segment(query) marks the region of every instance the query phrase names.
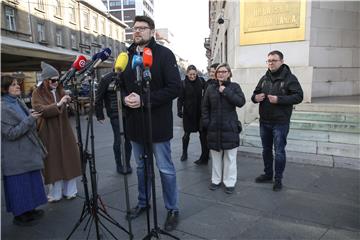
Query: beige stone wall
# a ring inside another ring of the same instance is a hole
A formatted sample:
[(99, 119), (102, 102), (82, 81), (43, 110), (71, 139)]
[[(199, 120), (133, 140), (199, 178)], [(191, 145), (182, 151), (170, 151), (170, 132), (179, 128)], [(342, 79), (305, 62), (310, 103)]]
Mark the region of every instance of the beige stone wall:
[[(298, 78), (304, 91), (304, 102), (311, 102), (311, 97), (326, 96), (336, 96), (335, 92), (339, 95), (352, 95), (359, 94), (359, 48), (359, 30), (360, 26), (359, 9), (360, 2), (342, 2), (337, 4), (333, 3), (306, 1), (305, 40), (299, 41), (240, 46), (239, 42), (240, 34), (240, 1), (226, 1), (225, 7), (222, 11), (222, 2), (212, 3), (210, 13), (212, 17), (210, 38), (213, 62), (225, 61), (225, 31), (228, 35), (227, 40), (228, 50), (227, 61), (233, 70), (233, 80), (239, 83), (242, 88), (247, 99), (247, 103), (239, 112), (240, 118), (246, 123), (253, 121), (258, 115), (258, 106), (252, 103), (250, 99), (253, 91), (260, 78), (268, 70), (265, 62), (268, 52), (274, 50), (283, 51), (285, 63), (290, 66), (291, 70)], [(217, 20), (220, 15), (225, 19), (224, 24), (218, 25)], [(329, 29), (330, 25), (338, 30)], [(334, 79), (331, 83), (328, 79)]]
[(311, 30), (309, 62), (314, 68), (312, 94), (315, 97), (330, 96), (339, 96), (356, 95), (360, 94), (360, 89), (359, 85), (360, 79), (360, 1), (340, 1), (336, 2), (320, 1), (316, 2), (312, 2), (311, 17)]

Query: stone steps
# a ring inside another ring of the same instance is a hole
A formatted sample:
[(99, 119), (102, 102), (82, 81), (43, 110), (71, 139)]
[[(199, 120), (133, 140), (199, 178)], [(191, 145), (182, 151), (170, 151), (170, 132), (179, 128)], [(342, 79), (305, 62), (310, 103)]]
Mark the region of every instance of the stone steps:
[(360, 124), (358, 123), (350, 123), (326, 121), (306, 120), (300, 120), (292, 119), (290, 128), (297, 129), (311, 130), (324, 131), (342, 132), (353, 133), (360, 133)]
[[(360, 169), (360, 123), (359, 106), (355, 105), (344, 105), (314, 104), (301, 104), (296, 106), (291, 119), (290, 128), (286, 147), (287, 153), (287, 157), (296, 162), (335, 167), (342, 167)], [(255, 121), (245, 126), (241, 136), (241, 142), (240, 151), (246, 152), (250, 154), (257, 154), (261, 156), (262, 147), (259, 131), (259, 122)]]
[[(316, 139), (316, 141), (325, 142), (339, 143), (348, 144), (360, 144), (360, 134), (355, 133), (341, 132), (321, 131), (313, 130), (295, 129), (291, 128), (288, 135), (288, 139), (308, 141), (312, 139)], [(253, 122), (245, 127), (244, 132), (248, 136), (252, 136), (260, 138), (259, 126), (259, 122)]]
[(317, 121), (333, 122), (352, 123), (357, 123), (357, 125), (360, 121), (360, 114), (354, 113), (345, 113), (337, 114), (326, 112), (316, 112), (298, 111), (294, 111), (292, 115), (292, 119), (300, 120)]
[(302, 103), (297, 105), (296, 106), (295, 104), (294, 109), (297, 113), (299, 111), (312, 112), (316, 112), (337, 113), (349, 113), (358, 114), (360, 113), (360, 109), (359, 102), (356, 106), (356, 104), (325, 104), (315, 103), (317, 104), (311, 103)]
[[(287, 150), (287, 162), (293, 162), (303, 164), (316, 165), (320, 166), (335, 167), (346, 168), (360, 170), (360, 158), (351, 158), (339, 156), (335, 156), (309, 153), (299, 152)], [(261, 151), (262, 153), (262, 148), (256, 147), (244, 146), (240, 146), (238, 150), (244, 154), (242, 155), (254, 157), (262, 159)]]

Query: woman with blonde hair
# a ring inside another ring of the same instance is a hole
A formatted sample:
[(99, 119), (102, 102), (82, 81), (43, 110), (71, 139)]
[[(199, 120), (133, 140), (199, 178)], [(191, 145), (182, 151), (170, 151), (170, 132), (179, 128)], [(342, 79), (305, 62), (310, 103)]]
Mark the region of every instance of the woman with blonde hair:
[(35, 110), (43, 113), (38, 122), (38, 129), (40, 137), (45, 144), (49, 154), (45, 160), (45, 169), (44, 174), (45, 184), (49, 184), (48, 202), (56, 202), (62, 199), (63, 195), (67, 199), (71, 199), (75, 198), (77, 193), (76, 178), (81, 175), (81, 165), (79, 152), (76, 140), (68, 118), (66, 105), (71, 100), (70, 96), (66, 95), (59, 81), (59, 74), (57, 70), (49, 64), (42, 62), (41, 64), (42, 70), (39, 87), (34, 90), (32, 97), (32, 105)]
[(232, 72), (228, 64), (224, 63), (217, 67), (215, 74), (216, 83), (209, 86), (205, 94), (202, 107), (202, 117), (203, 125), (207, 130), (208, 147), (209, 147), (212, 159), (212, 174), (210, 190), (216, 190), (221, 186), (221, 182), (223, 182), (225, 186), (225, 192), (229, 194), (233, 193), (234, 191), (237, 178), (237, 167), (236, 163), (237, 155), (237, 148), (240, 142), (239, 135), (241, 131), (241, 124), (238, 119), (236, 107), (242, 107), (245, 103), (245, 97), (238, 83), (231, 82)]

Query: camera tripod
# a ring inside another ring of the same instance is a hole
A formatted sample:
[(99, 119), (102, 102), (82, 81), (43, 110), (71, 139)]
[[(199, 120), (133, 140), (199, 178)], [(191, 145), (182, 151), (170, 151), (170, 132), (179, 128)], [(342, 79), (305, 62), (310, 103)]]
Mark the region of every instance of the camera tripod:
[[(146, 99), (146, 104), (145, 106), (147, 114), (146, 116), (144, 109), (144, 106), (141, 105), (142, 122), (142, 126), (143, 132), (147, 138), (147, 140), (144, 136), (143, 147), (144, 145), (144, 152), (141, 158), (144, 163), (145, 192), (146, 198), (146, 210), (147, 220), (148, 234), (142, 239), (147, 240), (154, 238), (152, 237), (159, 239), (161, 234), (168, 236), (174, 239), (179, 240), (179, 238), (161, 229), (158, 224), (157, 212), (156, 193), (155, 180), (154, 163), (153, 152), (152, 129), (151, 111), (150, 90), (150, 82), (151, 78), (150, 77), (144, 77), (145, 86), (143, 89), (141, 86), (141, 81), (136, 81), (142, 90), (140, 94), (140, 99), (143, 99), (144, 91)], [(153, 222), (154, 228), (150, 229), (149, 199), (148, 194), (150, 190), (148, 188), (149, 174), (150, 176), (151, 186), (153, 214)]]
[[(89, 239), (92, 226), (94, 223), (96, 232), (96, 239), (101, 239), (102, 235), (100, 233), (101, 229), (103, 234), (109, 233), (114, 239), (118, 239), (103, 222), (102, 218), (123, 231), (129, 235), (129, 239), (133, 239), (133, 235), (131, 229), (131, 224), (129, 220), (129, 230), (127, 230), (122, 226), (113, 218), (108, 213), (98, 193), (97, 188), (95, 157), (94, 130), (93, 122), (94, 100), (94, 82), (90, 79), (90, 107), (88, 117), (85, 150), (83, 147), (80, 118), (80, 105), (78, 97), (78, 92), (76, 82), (73, 77), (72, 82), (72, 86), (74, 93), (74, 99), (76, 111), (76, 127), (80, 156), (81, 160), (82, 178), (84, 189), (85, 199), (81, 214), (79, 219), (66, 239), (70, 239), (73, 234), (82, 222), (86, 220), (84, 231), (88, 228), (87, 239)], [(87, 162), (88, 161), (92, 195), (90, 196), (86, 171)], [(80, 81), (80, 83), (92, 73), (88, 71)], [(88, 150), (89, 137), (90, 141), (90, 153)], [(127, 195), (127, 208), (129, 208), (128, 197), (128, 192)], [(123, 182), (126, 184), (125, 189), (127, 189), (127, 179)]]

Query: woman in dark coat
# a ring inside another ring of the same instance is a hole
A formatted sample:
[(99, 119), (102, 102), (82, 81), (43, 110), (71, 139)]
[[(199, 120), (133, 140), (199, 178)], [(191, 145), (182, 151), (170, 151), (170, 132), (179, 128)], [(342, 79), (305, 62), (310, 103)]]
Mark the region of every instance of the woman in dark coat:
[(239, 145), (240, 140), (239, 135), (241, 131), (241, 124), (238, 119), (236, 107), (242, 107), (245, 103), (245, 97), (239, 85), (239, 84), (230, 81), (232, 75), (231, 70), (228, 64), (224, 63), (218, 66), (215, 73), (217, 83), (209, 86), (205, 94), (202, 109), (202, 119), (204, 127), (207, 129), (207, 134), (208, 146), (210, 150), (212, 158), (212, 176), (210, 189), (214, 190), (220, 187), (222, 180), (225, 186), (225, 192), (230, 194), (234, 192), (237, 176), (237, 168), (236, 164), (237, 154), (237, 148)]
[(14, 216), (13, 223), (17, 225), (24, 226), (32, 225), (43, 216), (44, 211), (40, 209), (35, 209), (40, 205), (47, 203), (41, 172), (43, 168), (43, 162), (46, 152), (36, 132), (36, 120), (42, 113), (34, 112), (30, 113), (25, 104), (18, 99), (21, 93), (17, 80), (10, 76), (4, 76), (1, 80), (1, 92), (2, 96), (1, 107), (1, 161), (6, 207), (8, 212), (12, 212)]
[(33, 93), (32, 98), (32, 106), (37, 111), (42, 112), (42, 115), (38, 122), (39, 134), (48, 151), (48, 155), (45, 161), (45, 169), (44, 174), (45, 184), (49, 184), (48, 202), (54, 202), (59, 201), (63, 196), (67, 199), (71, 199), (75, 198), (77, 193), (76, 178), (81, 175), (81, 165), (78, 147), (74, 134), (69, 121), (67, 112), (66, 105), (71, 100), (70, 96), (66, 95), (61, 85), (59, 85), (59, 74), (57, 70), (47, 63), (42, 62), (41, 84)]
[[(197, 68), (193, 65), (189, 65), (187, 69), (187, 73), (185, 78), (183, 84), (177, 103), (178, 111), (178, 117), (183, 118), (183, 122), (184, 134), (182, 140), (183, 146), (183, 150), (181, 158), (181, 162), (187, 160), (187, 151), (191, 132), (199, 132), (199, 127), (201, 116), (201, 105), (203, 90), (204, 80), (197, 75)], [(200, 140), (202, 139), (200, 136)], [(203, 146), (202, 151), (203, 153)], [(198, 133), (201, 134), (201, 132)]]

